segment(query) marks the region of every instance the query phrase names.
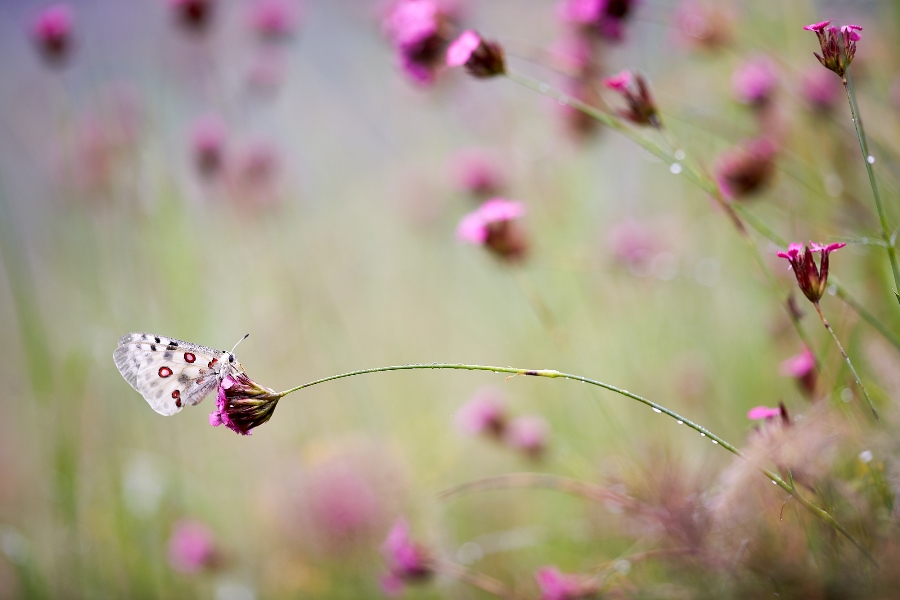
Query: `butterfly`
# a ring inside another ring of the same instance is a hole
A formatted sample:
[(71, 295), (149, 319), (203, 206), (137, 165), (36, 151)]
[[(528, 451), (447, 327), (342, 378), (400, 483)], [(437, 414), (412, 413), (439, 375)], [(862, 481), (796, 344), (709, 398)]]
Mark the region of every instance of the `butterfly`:
[(229, 375), (245, 372), (232, 352), (219, 350), (150, 333), (130, 333), (120, 338), (113, 357), (118, 370), (129, 384), (142, 395), (157, 413), (168, 416), (180, 412), (185, 405), (197, 405)]

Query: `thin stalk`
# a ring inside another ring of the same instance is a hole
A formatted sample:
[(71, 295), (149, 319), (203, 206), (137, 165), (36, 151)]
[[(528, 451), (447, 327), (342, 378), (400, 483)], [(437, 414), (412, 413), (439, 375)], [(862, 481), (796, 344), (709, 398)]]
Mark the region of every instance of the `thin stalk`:
[[(429, 363), (397, 365), (358, 370), (330, 376), (299, 385), (276, 394), (280, 398), (297, 391), (323, 383), (364, 374), (393, 371), (432, 369), (441, 369), (496, 372), (508, 374), (552, 378), (562, 378), (590, 384), (616, 393), (651, 407), (654, 411), (668, 416), (696, 431), (713, 442), (737, 456), (744, 459), (749, 458), (735, 446), (709, 430), (674, 411), (636, 394), (601, 381), (553, 370), (545, 369), (541, 370), (455, 363)], [(794, 497), (813, 514), (842, 534), (872, 561), (874, 560), (864, 547), (828, 513), (800, 496), (793, 484), (792, 480), (790, 484), (777, 474), (763, 467), (758, 467), (763, 474), (789, 494)]]
[(852, 118), (863, 157), (866, 170), (876, 206), (882, 233), (882, 238), (885, 244), (891, 266), (895, 284), (894, 292), (895, 296), (900, 304), (900, 268), (897, 261), (896, 250), (891, 240), (885, 213), (872, 166), (874, 159), (869, 153), (868, 144), (861, 119), (855, 93), (846, 76), (841, 79), (847, 96)]
[(504, 583), (483, 573), (468, 568), (455, 562), (439, 559), (432, 559), (431, 564), (432, 568), (437, 572), (454, 579), (461, 581), (495, 596), (510, 600), (516, 598), (511, 589)]
[(870, 397), (851, 361), (829, 323), (822, 312), (818, 302), (813, 302), (816, 310), (823, 324), (830, 334), (840, 351), (864, 396), (876, 420), (880, 420), (878, 413)]

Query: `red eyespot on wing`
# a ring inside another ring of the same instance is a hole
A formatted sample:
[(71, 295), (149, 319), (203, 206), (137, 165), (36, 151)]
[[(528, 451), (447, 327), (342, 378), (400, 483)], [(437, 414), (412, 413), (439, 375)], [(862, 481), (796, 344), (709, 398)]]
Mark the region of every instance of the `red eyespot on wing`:
[(204, 380), (202, 377), (195, 380), (195, 384), (198, 385), (202, 384)]
[(213, 358), (208, 364), (208, 368), (212, 369), (213, 367), (218, 361), (216, 358)]
[(170, 368), (164, 366), (159, 369), (158, 373), (159, 377), (164, 378), (171, 376), (173, 372)]
[(176, 407), (181, 408), (182, 406), (182, 401), (180, 398), (180, 390), (174, 390), (171, 395), (174, 400), (175, 398), (175, 403)]
[(196, 359), (195, 355), (193, 353), (187, 352), (188, 353), (184, 353), (184, 358), (186, 362), (190, 363), (194, 363)]

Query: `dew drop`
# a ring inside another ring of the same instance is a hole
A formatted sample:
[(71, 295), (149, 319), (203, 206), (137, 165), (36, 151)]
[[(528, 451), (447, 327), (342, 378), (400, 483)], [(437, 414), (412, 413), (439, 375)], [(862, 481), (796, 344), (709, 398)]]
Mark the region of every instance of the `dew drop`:
[(701, 432), (701, 434), (699, 434), (703, 437), (706, 437), (706, 434)]
[(711, 441), (715, 444), (718, 444), (719, 442), (715, 440), (713, 440)]
[(777, 485), (777, 482), (774, 480), (772, 480), (772, 483), (776, 485)]
[(870, 164), (874, 164), (875, 162), (875, 157), (871, 155), (870, 154), (867, 158), (867, 162)]
[(674, 157), (678, 160), (683, 160), (686, 156), (686, 155), (685, 151), (681, 149), (677, 149), (674, 154)]
[(653, 408), (653, 411), (657, 413), (661, 413), (663, 411), (659, 410), (661, 409)]
[(543, 83), (539, 85), (539, 89), (541, 93), (545, 93), (549, 90), (549, 86), (546, 84)]
[(682, 423), (683, 425), (683, 421), (679, 420), (678, 419), (677, 424), (681, 425)]
[(566, 96), (563, 96), (559, 97), (558, 101), (560, 105), (567, 105), (569, 102), (569, 98)]
[(682, 171), (682, 165), (679, 163), (675, 163), (671, 164), (669, 169), (672, 174), (680, 174)]

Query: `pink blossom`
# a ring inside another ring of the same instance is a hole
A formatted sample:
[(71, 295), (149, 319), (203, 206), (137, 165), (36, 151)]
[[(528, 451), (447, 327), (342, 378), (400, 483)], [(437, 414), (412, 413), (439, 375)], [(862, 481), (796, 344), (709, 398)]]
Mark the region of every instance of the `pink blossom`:
[(300, 15), (299, 6), (297, 0), (257, 0), (251, 8), (248, 19), (250, 26), (262, 39), (276, 41), (291, 37), (296, 31)]
[(469, 59), (474, 51), (481, 43), (481, 39), (475, 31), (467, 30), (460, 35), (449, 47), (447, 53), (447, 65), (451, 67), (456, 67), (464, 65)]
[(221, 117), (210, 114), (197, 119), (192, 126), (190, 132), (190, 142), (195, 164), (202, 175), (209, 176), (216, 174), (221, 168), (224, 162), (225, 150), (227, 138), (227, 127)]
[(188, 31), (199, 32), (205, 31), (211, 22), (216, 2), (215, 0), (167, 0), (174, 17), (178, 23)]
[(804, 30), (813, 31), (818, 33), (824, 31), (827, 26), (832, 22), (829, 20), (820, 22), (804, 26), (803, 28)]
[(438, 67), (442, 64), (448, 39), (447, 27), (450, 17), (435, 0), (399, 0), (393, 5), (383, 23), (383, 28), (395, 47), (401, 66), (408, 77), (419, 84), (430, 84), (434, 80)]
[(830, 21), (825, 21), (806, 26), (805, 30), (815, 31), (822, 54), (814, 53), (818, 61), (828, 69), (834, 72), (844, 80), (846, 72), (855, 56), (857, 42), (861, 40), (861, 35), (862, 27), (855, 25), (846, 25), (839, 28), (833, 26), (829, 27)]
[(659, 128), (660, 123), (656, 107), (650, 93), (648, 84), (645, 78), (639, 74), (633, 74), (628, 71), (623, 71), (617, 75), (603, 80), (605, 87), (617, 91), (625, 100), (627, 104), (627, 109), (618, 110), (619, 115), (638, 125), (651, 125)]
[(840, 100), (843, 91), (838, 80), (819, 68), (812, 68), (805, 71), (801, 78), (800, 94), (813, 109), (823, 112), (830, 110), (836, 106)]
[(513, 448), (522, 451), (533, 458), (539, 457), (546, 449), (549, 433), (549, 427), (546, 421), (540, 416), (523, 416), (512, 420), (508, 425), (505, 436), (507, 443)]
[(659, 245), (653, 232), (641, 222), (633, 219), (626, 219), (615, 225), (607, 234), (611, 250), (616, 258), (626, 265), (639, 272), (641, 268), (645, 267), (659, 250)]
[(74, 17), (72, 7), (68, 4), (57, 4), (49, 7), (40, 12), (33, 23), (31, 33), (34, 40), (42, 54), (49, 63), (56, 64), (60, 63), (67, 57), (72, 45), (72, 35), (74, 23)]
[(525, 208), (522, 203), (501, 198), (492, 198), (483, 203), (479, 208), (463, 217), (457, 228), (457, 238), (468, 243), (486, 246), (505, 258), (518, 258), (525, 250), (525, 241), (512, 226), (513, 222), (525, 214)]
[(170, 566), (175, 569), (187, 573), (192, 573), (214, 567), (218, 561), (218, 555), (212, 533), (205, 525), (199, 522), (190, 520), (183, 520), (177, 522), (170, 537), (168, 547), (168, 557)]
[(450, 161), (450, 175), (456, 187), (462, 191), (478, 196), (484, 196), (494, 194), (500, 191), (504, 185), (504, 177), (492, 156), (485, 152), (477, 150), (464, 150), (455, 154)]
[(623, 25), (625, 21), (633, 12), (637, 0), (562, 0), (557, 9), (557, 15), (563, 21), (574, 25), (592, 35), (614, 42), (620, 41), (623, 36)]
[(624, 91), (628, 89), (633, 79), (631, 72), (627, 70), (624, 70), (617, 75), (609, 77), (603, 80), (604, 87), (619, 91)]
[[(789, 261), (800, 289), (811, 302), (818, 303), (826, 288), (830, 262), (829, 253), (844, 247), (846, 243), (834, 243), (826, 245), (822, 245), (810, 242), (804, 251), (802, 244), (796, 243), (791, 243), (786, 252), (778, 251), (777, 256)], [(820, 252), (820, 264), (817, 266), (812, 255), (813, 252)]]
[(746, 417), (751, 420), (766, 420), (781, 416), (781, 409), (777, 407), (758, 406), (749, 410)]
[(428, 579), (433, 572), (427, 551), (411, 539), (408, 524), (405, 519), (398, 519), (390, 531), (381, 549), (383, 555), (388, 566), (388, 575), (381, 577), (381, 585), (385, 593), (394, 596), (402, 592), (404, 583), (418, 582)]
[(496, 436), (501, 436), (506, 427), (507, 416), (502, 397), (495, 389), (481, 389), (472, 398), (457, 411), (456, 420), (460, 430), (468, 434), (486, 434)]
[(733, 90), (739, 101), (746, 104), (761, 105), (769, 101), (778, 83), (777, 73), (774, 63), (767, 57), (758, 57), (746, 62), (733, 74), (732, 81)]
[(764, 137), (744, 141), (738, 146), (728, 150), (721, 155), (717, 161), (715, 170), (717, 181), (724, 196), (729, 199), (740, 199), (751, 196), (763, 190), (773, 177), (775, 172), (775, 158), (777, 150), (775, 143)]
[(803, 351), (799, 354), (789, 358), (781, 363), (780, 368), (781, 374), (785, 376), (793, 377), (797, 382), (803, 392), (810, 396), (814, 393), (817, 380), (816, 362), (813, 354), (808, 348), (804, 347)]
[(265, 423), (270, 419), (279, 400), (280, 396), (270, 389), (262, 386), (253, 381), (243, 372), (239, 372), (233, 375), (226, 376), (218, 387), (216, 401), (216, 410), (209, 415), (209, 422), (214, 427), (224, 425), (236, 433), (243, 435), (250, 435), (252, 429)]
[(565, 574), (555, 567), (542, 567), (537, 572), (535, 577), (541, 592), (541, 600), (574, 600), (590, 598), (596, 594), (598, 586), (578, 575)]

